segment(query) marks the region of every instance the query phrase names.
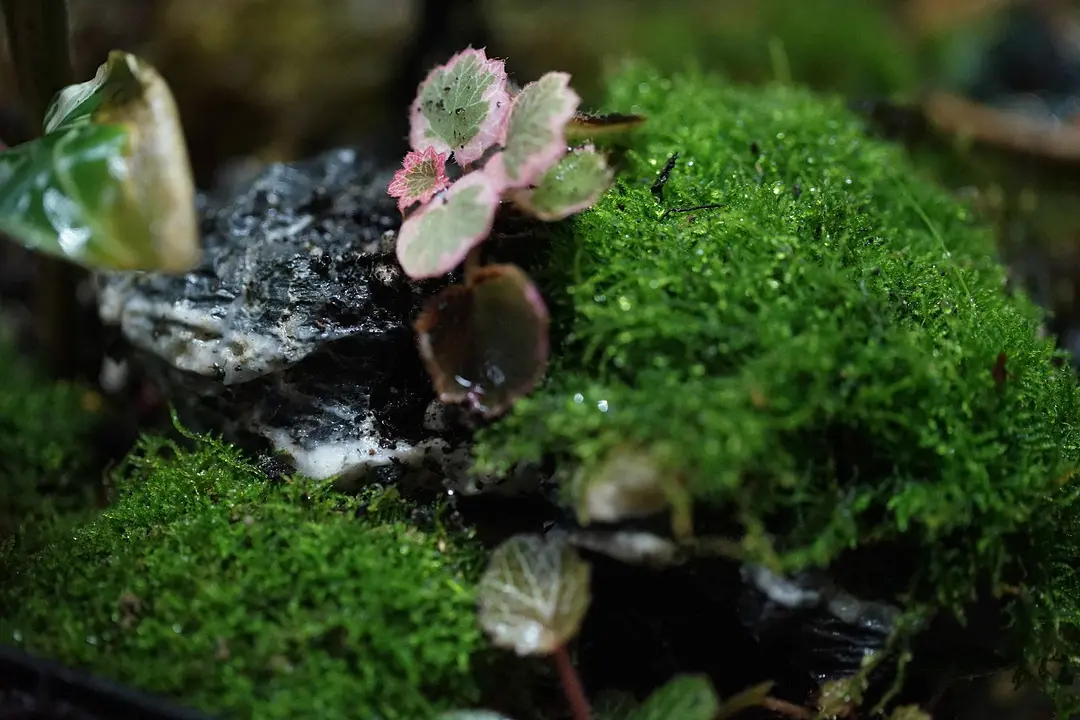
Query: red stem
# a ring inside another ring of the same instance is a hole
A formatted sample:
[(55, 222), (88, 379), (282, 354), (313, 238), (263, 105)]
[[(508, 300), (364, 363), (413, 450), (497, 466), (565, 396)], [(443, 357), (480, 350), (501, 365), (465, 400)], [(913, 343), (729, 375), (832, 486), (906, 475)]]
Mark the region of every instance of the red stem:
[(572, 712), (573, 720), (591, 720), (591, 711), (584, 690), (565, 644), (555, 651), (553, 656), (563, 688)]

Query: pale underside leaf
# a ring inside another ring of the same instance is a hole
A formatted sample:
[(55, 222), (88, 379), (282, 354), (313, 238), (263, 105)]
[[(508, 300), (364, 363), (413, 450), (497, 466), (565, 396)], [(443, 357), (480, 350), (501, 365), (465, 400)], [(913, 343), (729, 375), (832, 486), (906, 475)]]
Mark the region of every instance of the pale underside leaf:
[(443, 194), (419, 209), (402, 223), (397, 240), (397, 257), (405, 273), (413, 279), (437, 277), (448, 272), (462, 262), (470, 250), (489, 235), (500, 200), (500, 195), (487, 176), (481, 172), (473, 172), (462, 177)]
[(503, 188), (520, 188), (532, 185), (566, 153), (567, 145), (565, 134), (566, 124), (574, 117), (580, 98), (569, 86), (570, 76), (566, 73), (552, 72), (525, 86), (514, 99), (507, 124), (503, 149), (489, 160), (487, 167)]
[(512, 650), (521, 656), (549, 654), (563, 645), (577, 633), (591, 600), (589, 587), (591, 568), (564, 539), (542, 537), (535, 535), (517, 535), (502, 543), (493, 553), (478, 588), (480, 624), (495, 645)]
[(502, 60), (487, 58), (484, 51), (470, 48), (456, 54), (444, 65), (434, 68), (420, 85), (417, 96), (410, 109), (410, 142), (413, 149), (419, 151), (431, 147), (440, 152), (453, 153), (455, 161), (460, 165), (472, 164), (500, 139), (510, 104), (505, 68)]

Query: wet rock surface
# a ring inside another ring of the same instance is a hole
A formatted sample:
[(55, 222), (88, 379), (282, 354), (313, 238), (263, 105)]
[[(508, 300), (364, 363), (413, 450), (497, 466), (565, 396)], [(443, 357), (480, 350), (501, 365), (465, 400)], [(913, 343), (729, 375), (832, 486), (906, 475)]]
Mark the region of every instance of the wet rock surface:
[(415, 284), (402, 275), (392, 245), (400, 217), (385, 189), (391, 175), (354, 150), (336, 150), (299, 163), (270, 166), (229, 199), (201, 198), (205, 257), (195, 270), (179, 277), (150, 273), (108, 273), (98, 277), (99, 313), (105, 324), (118, 326), (138, 363), (154, 374), (185, 421), (197, 428), (223, 431), (230, 440), (266, 445), (288, 454), (298, 470), (315, 477), (394, 476), (402, 466), (443, 470), (453, 457), (444, 410), (438, 406), (417, 353), (411, 322), (424, 298), (439, 287), (439, 283)]

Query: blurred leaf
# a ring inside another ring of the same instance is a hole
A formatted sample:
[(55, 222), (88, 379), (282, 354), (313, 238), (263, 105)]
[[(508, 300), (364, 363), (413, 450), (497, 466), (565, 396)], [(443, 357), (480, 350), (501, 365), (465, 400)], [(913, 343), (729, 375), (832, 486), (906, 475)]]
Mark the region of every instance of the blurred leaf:
[(410, 112), (411, 119), (410, 140), (413, 149), (419, 151), (431, 148), (443, 153), (453, 152), (455, 161), (463, 166), (476, 161), (500, 139), (510, 105), (505, 68), (502, 60), (488, 59), (484, 51), (470, 48), (456, 54), (446, 64), (434, 68), (421, 84)]
[(494, 711), (482, 710), (456, 710), (442, 713), (435, 718), (435, 720), (513, 720), (510, 718)]
[(562, 646), (577, 633), (591, 600), (589, 588), (591, 569), (573, 547), (563, 541), (534, 535), (517, 535), (502, 543), (493, 553), (478, 588), (480, 624), (496, 646), (514, 650), (519, 656), (550, 654)]
[(490, 265), (479, 269), (466, 285), (450, 286), (430, 300), (415, 323), (421, 354), (441, 401), (447, 403), (464, 403), (488, 417), (500, 415), (519, 397), (531, 391), (546, 370), (549, 348), (549, 315), (540, 293), (526, 274), (515, 265)]
[(668, 508), (668, 494), (662, 472), (647, 453), (628, 447), (611, 454), (599, 467), (592, 470), (581, 469), (575, 477), (573, 486), (577, 501), (577, 511), (579, 522), (586, 525), (590, 522), (617, 522), (625, 519), (642, 517), (654, 514)]
[(714, 720), (720, 710), (720, 702), (707, 675), (681, 675), (672, 679), (656, 690), (638, 707), (622, 715), (607, 716), (604, 720), (695, 720)]
[(398, 198), (398, 209), (403, 212), (411, 205), (418, 202), (426, 205), (436, 193), (451, 185), (446, 175), (446, 154), (437, 152), (430, 147), (423, 151), (410, 151), (403, 160), (403, 167), (397, 171), (388, 187), (388, 195)]
[(611, 452), (598, 467), (583, 467), (575, 476), (572, 486), (579, 522), (584, 525), (593, 522), (613, 523), (628, 519), (646, 517), (670, 508), (673, 534), (682, 541), (692, 536), (692, 497), (683, 484), (676, 478), (665, 473), (648, 453), (631, 447), (622, 447)]
[(932, 720), (932, 716), (915, 705), (909, 705), (896, 708), (890, 715), (890, 720)]
[(491, 158), (485, 168), (498, 182), (502, 188), (524, 188), (536, 183), (567, 151), (567, 141), (565, 135), (566, 124), (574, 117), (580, 98), (569, 86), (570, 77), (567, 73), (549, 72), (534, 82), (527, 84), (514, 99), (507, 126), (503, 150)]
[(198, 261), (200, 251), (194, 191), (187, 151), (171, 92), (157, 72), (133, 55), (117, 51), (101, 66), (93, 80), (62, 89), (47, 113), (43, 137), (0, 152), (0, 228), (26, 247), (97, 269), (186, 271)]
[(615, 113), (599, 115), (580, 113), (576, 113), (566, 127), (566, 135), (568, 139), (595, 139), (601, 137), (627, 133), (641, 126), (647, 120), (643, 115)]
[(481, 172), (472, 172), (459, 179), (442, 196), (420, 208), (402, 223), (397, 240), (397, 257), (405, 273), (413, 279), (437, 277), (450, 271), (464, 260), (472, 248), (488, 237), (500, 202), (500, 195), (488, 176)]
[(523, 189), (515, 192), (514, 201), (519, 207), (544, 221), (557, 221), (590, 207), (611, 185), (613, 174), (604, 156), (589, 145), (570, 152), (544, 173), (535, 189)]

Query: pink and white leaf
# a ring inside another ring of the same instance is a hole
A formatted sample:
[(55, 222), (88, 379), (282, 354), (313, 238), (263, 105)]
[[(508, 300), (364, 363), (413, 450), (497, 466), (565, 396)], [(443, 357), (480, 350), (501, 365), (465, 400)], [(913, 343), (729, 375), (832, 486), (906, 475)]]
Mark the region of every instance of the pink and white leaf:
[(486, 168), (504, 188), (519, 188), (531, 186), (567, 152), (566, 126), (575, 116), (581, 98), (569, 87), (570, 76), (566, 73), (550, 72), (525, 87), (514, 97), (503, 140), (504, 148), (489, 161)]
[(419, 151), (431, 148), (446, 154), (453, 153), (455, 161), (462, 166), (475, 162), (501, 138), (511, 103), (508, 91), (504, 61), (497, 59), (488, 59), (483, 49), (469, 48), (454, 55), (446, 64), (434, 68), (419, 86), (417, 96), (410, 109), (410, 142), (413, 149)]
[(430, 147), (422, 151), (411, 151), (404, 158), (403, 167), (396, 172), (388, 187), (388, 195), (398, 198), (398, 209), (403, 212), (409, 206), (418, 202), (422, 204), (429, 202), (436, 193), (448, 187), (450, 182), (446, 174), (446, 154), (437, 152), (434, 148)]
[(500, 191), (484, 172), (472, 172), (459, 179), (446, 192), (420, 208), (403, 222), (398, 234), (396, 250), (398, 260), (406, 274), (413, 279), (432, 278), (445, 274), (462, 262), (470, 250), (484, 240), (490, 232), (500, 201)]
[(613, 175), (604, 155), (596, 151), (591, 144), (572, 151), (561, 159), (541, 177), (535, 188), (513, 190), (511, 196), (518, 207), (542, 220), (557, 221), (586, 209), (595, 204), (602, 194), (611, 186)]

